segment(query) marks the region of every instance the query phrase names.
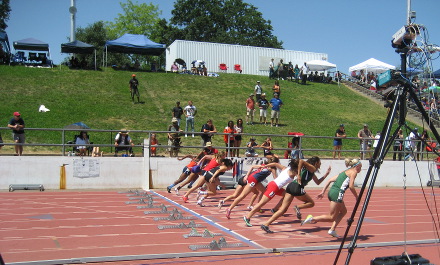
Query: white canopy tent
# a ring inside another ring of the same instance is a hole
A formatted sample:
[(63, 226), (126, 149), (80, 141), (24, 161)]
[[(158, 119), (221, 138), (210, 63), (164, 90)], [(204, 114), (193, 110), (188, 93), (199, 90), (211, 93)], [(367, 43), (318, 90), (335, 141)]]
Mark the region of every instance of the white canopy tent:
[(309, 68), (310, 71), (325, 71), (329, 69), (335, 68), (337, 67), (336, 65), (326, 61), (320, 60), (312, 60), (312, 61), (305, 62)]
[(395, 69), (395, 66), (390, 65), (373, 58), (371, 58), (363, 62), (353, 66), (349, 68), (349, 72), (364, 70), (365, 73), (371, 72), (375, 73), (375, 74), (384, 72), (390, 69)]

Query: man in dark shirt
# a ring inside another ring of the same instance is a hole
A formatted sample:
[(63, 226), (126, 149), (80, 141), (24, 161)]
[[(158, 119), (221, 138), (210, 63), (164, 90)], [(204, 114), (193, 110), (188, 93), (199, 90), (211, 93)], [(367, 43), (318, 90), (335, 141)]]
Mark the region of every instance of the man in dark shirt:
[(8, 125), (8, 127), (12, 129), (13, 133), (13, 139), (16, 144), (15, 147), (15, 152), (16, 152), (15, 156), (21, 156), (23, 151), (23, 147), (21, 144), (25, 143), (25, 135), (24, 131), (25, 125), (24, 121), (21, 117), (21, 114), (18, 112), (14, 112), (13, 115), (14, 116), (10, 121)]
[(176, 118), (179, 126), (180, 126), (181, 116), (183, 114), (183, 110), (181, 106), (180, 107), (180, 102), (178, 101), (177, 100), (176, 105), (172, 110), (172, 118)]
[(136, 95), (139, 104), (140, 100), (140, 96), (138, 88), (139, 84), (138, 80), (136, 79), (136, 75), (134, 74), (132, 74), (132, 79), (130, 79), (129, 84), (130, 91), (131, 95), (132, 102), (134, 102), (134, 96)]

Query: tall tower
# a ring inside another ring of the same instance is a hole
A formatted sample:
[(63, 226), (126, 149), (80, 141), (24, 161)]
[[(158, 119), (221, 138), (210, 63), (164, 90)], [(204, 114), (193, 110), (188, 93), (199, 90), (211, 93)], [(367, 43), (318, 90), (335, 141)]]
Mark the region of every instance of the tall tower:
[(75, 0), (71, 0), (71, 6), (69, 7), (69, 11), (71, 15), (71, 27), (70, 42), (76, 41), (74, 40), (76, 39), (75, 37), (76, 19), (76, 14), (77, 10), (75, 4)]

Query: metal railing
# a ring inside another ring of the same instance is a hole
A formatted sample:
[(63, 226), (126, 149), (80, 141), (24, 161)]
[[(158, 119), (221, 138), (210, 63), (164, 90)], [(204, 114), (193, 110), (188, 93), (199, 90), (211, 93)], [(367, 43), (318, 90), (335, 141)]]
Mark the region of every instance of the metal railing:
[[(0, 132), (4, 141), (0, 145), (4, 145), (0, 151), (0, 155), (14, 155), (14, 146), (21, 145), (24, 147), (33, 147), (32, 150), (24, 150), (24, 155), (68, 155), (73, 148), (78, 146), (97, 147), (106, 155), (113, 154), (115, 146), (114, 144), (116, 135), (121, 130), (73, 129), (41, 128), (26, 128), (26, 142), (23, 144), (17, 144), (13, 142), (10, 129), (6, 127), (0, 127)], [(242, 133), (242, 142), (240, 147), (227, 147), (223, 140), (224, 133), (215, 133), (212, 145), (217, 149), (226, 151), (229, 157), (232, 149), (236, 149), (240, 150), (243, 156), (245, 150), (247, 150), (246, 144), (252, 136), (258, 139), (257, 143), (264, 141), (267, 137), (271, 137), (274, 146), (271, 151), (276, 154), (281, 158), (285, 158), (286, 150), (288, 158), (292, 149), (287, 146), (294, 136), (300, 139), (299, 151), (306, 154), (306, 158), (314, 155), (322, 157), (332, 157), (334, 152), (333, 145), (334, 136), (311, 136), (309, 135), (299, 136), (272, 134), (258, 134)], [(169, 148), (178, 148), (178, 154), (199, 153), (203, 147), (201, 138), (202, 132), (181, 132), (180, 136), (183, 142), (181, 146), (168, 145), (168, 131), (132, 130), (128, 130), (129, 134), (133, 140), (135, 153), (143, 155), (145, 149), (156, 148), (158, 156), (170, 156)], [(360, 139), (356, 137), (347, 137), (343, 138), (344, 144), (340, 152), (349, 157), (360, 157)], [(394, 153), (398, 159), (398, 153), (404, 157), (411, 153), (411, 157), (418, 157), (422, 160), (427, 158), (430, 159), (424, 145), (419, 140), (415, 140), (415, 146), (420, 145), (421, 149), (414, 152), (408, 150), (394, 151), (391, 146), (387, 158), (391, 159)], [(84, 131), (91, 135), (90, 144), (81, 144), (69, 143), (74, 139), (74, 135), (78, 135), (80, 131)], [(148, 144), (148, 140), (144, 145), (144, 139), (150, 139), (153, 133), (157, 135), (160, 143), (167, 143), (154, 146)], [(371, 149), (365, 151), (366, 157), (370, 157), (375, 152), (372, 146)], [(262, 148), (258, 147), (256, 149), (260, 157), (264, 156)], [(370, 141), (372, 145), (375, 140), (370, 138), (364, 140)], [(185, 133), (191, 137), (184, 138)], [(406, 140), (402, 140), (404, 147)], [(434, 153), (431, 158), (436, 158)]]

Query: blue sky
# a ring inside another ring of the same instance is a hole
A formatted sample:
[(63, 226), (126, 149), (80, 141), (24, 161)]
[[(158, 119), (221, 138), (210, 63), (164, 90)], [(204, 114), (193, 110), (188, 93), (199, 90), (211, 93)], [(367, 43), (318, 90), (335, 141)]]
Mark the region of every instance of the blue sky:
[[(284, 48), (290, 50), (327, 53), (329, 62), (336, 64), (342, 72), (347, 73), (349, 67), (373, 57), (377, 59), (396, 66), (400, 65), (400, 58), (391, 46), (392, 35), (406, 23), (407, 0), (372, 0), (368, 1), (352, 0), (311, 0), (307, 1), (291, 0), (248, 0), (244, 2), (255, 5), (266, 20), (270, 20), (274, 29), (274, 35), (284, 42)], [(70, 31), (70, 16), (68, 10), (71, 0), (11, 0), (10, 4), (12, 9), (8, 23), (7, 33), (11, 42), (31, 37), (49, 43), (51, 51), (51, 56), (55, 63), (60, 63), (67, 54), (60, 54), (60, 44), (69, 41)], [(111, 0), (76, 0), (76, 5), (78, 10), (76, 24), (81, 28), (100, 20), (111, 21), (121, 12), (119, 1)], [(440, 8), (440, 0), (412, 0), (412, 8), (417, 14), (416, 23), (425, 25), (429, 34), (429, 43), (440, 45), (440, 19), (438, 15)], [(162, 12), (161, 18), (170, 19), (174, 0), (138, 0), (139, 3), (143, 2), (157, 4)], [(440, 69), (440, 58), (433, 62), (434, 70)]]

